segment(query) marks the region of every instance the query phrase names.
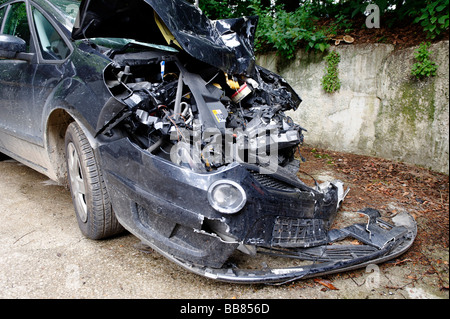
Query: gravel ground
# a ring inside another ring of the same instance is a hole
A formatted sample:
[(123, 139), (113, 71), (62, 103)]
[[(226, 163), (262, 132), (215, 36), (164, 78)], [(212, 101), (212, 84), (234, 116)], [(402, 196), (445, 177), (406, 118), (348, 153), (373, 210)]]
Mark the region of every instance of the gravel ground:
[[(119, 237), (101, 241), (93, 241), (84, 238), (78, 229), (69, 191), (63, 187), (57, 186), (46, 177), (11, 159), (0, 161), (0, 299), (81, 299), (109, 299), (113, 298), (128, 299), (310, 299), (391, 299), (448, 298), (448, 249), (440, 246), (432, 247), (425, 252), (430, 260), (443, 260), (432, 267), (438, 274), (429, 271), (429, 266), (401, 257), (373, 269), (365, 269), (313, 279), (302, 280), (280, 286), (258, 285), (240, 285), (217, 282), (187, 272), (155, 252), (142, 252), (136, 248), (139, 243), (137, 238), (127, 233)], [(446, 280), (447, 287), (442, 287), (442, 277)]]

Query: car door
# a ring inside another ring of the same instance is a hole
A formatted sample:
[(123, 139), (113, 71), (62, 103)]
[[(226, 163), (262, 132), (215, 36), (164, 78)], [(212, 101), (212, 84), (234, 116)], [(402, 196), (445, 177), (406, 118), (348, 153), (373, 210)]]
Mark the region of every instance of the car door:
[(0, 149), (3, 148), (20, 160), (27, 162), (40, 171), (46, 171), (47, 156), (44, 144), (46, 123), (49, 110), (45, 109), (47, 102), (57, 86), (73, 70), (65, 63), (72, 51), (72, 47), (67, 39), (62, 36), (55, 23), (50, 22), (51, 18), (44, 11), (24, 2), (15, 2), (6, 11), (2, 30), (4, 34), (9, 34), (17, 36), (27, 41), (28, 52), (35, 55), (31, 62), (16, 60), (0, 60)]
[[(32, 84), (37, 65), (36, 61), (27, 61), (12, 59), (0, 60), (0, 130), (2, 134), (6, 134), (18, 139), (38, 144), (41, 140), (35, 135), (37, 123), (30, 115), (33, 104), (33, 91)], [(7, 34), (19, 37), (25, 41), (27, 45), (27, 53), (34, 53), (35, 49), (34, 42), (30, 30), (30, 26), (28, 16), (28, 6), (26, 2), (20, 1), (11, 4), (4, 13), (1, 34)], [(4, 147), (11, 148), (11, 145)], [(11, 140), (11, 137), (5, 139)]]
[(45, 12), (40, 10), (32, 5), (30, 10), (32, 25), (32, 30), (35, 35), (35, 41), (37, 49), (37, 58), (40, 63), (37, 64), (33, 80), (33, 108), (30, 113), (37, 123), (33, 134), (37, 136), (43, 136), (46, 124), (47, 117), (49, 110), (46, 109), (48, 100), (53, 96), (60, 83), (74, 74), (72, 64), (66, 62), (72, 51), (72, 47), (69, 42), (56, 27), (56, 24), (52, 24), (50, 19)]

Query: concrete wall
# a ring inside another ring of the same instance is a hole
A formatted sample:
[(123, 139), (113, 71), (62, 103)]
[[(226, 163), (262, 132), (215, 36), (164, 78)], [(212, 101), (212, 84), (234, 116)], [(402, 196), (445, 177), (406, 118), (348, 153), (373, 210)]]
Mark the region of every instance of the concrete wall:
[(288, 62), (272, 54), (258, 56), (258, 64), (282, 75), (294, 88), (302, 98), (303, 102), (298, 110), (289, 114), (298, 123), (308, 130), (305, 134), (305, 144), (327, 149), (386, 158), (419, 165), (448, 174), (449, 170), (449, 41), (443, 41), (431, 46), (432, 58), (439, 66), (437, 76), (420, 81), (410, 75), (412, 65), (415, 61), (414, 56), (415, 47), (395, 51), (394, 45), (378, 44), (342, 45), (329, 48), (339, 52), (341, 56), (339, 67), (341, 88), (337, 93), (329, 94), (322, 89), (321, 80), (325, 72), (324, 53), (299, 51), (295, 59)]

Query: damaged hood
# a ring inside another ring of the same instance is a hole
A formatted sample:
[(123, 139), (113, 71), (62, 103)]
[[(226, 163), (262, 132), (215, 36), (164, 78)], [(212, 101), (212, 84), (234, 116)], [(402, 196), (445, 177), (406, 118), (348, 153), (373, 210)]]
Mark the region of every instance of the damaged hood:
[(73, 40), (102, 37), (129, 38), (144, 42), (156, 44), (167, 44), (178, 47), (194, 58), (232, 74), (250, 74), (254, 71), (255, 60), (253, 46), (258, 17), (247, 17), (214, 21), (209, 19), (196, 7), (182, 0), (129, 0), (123, 1), (113, 0), (83, 0), (73, 29), (72, 36)]

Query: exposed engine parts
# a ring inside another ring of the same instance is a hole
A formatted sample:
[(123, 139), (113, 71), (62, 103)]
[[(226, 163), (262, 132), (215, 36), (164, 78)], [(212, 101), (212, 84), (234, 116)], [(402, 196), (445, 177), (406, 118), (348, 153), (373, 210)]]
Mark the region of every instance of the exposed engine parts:
[(283, 112), (296, 109), (302, 100), (297, 95), (282, 78), (260, 67), (256, 68), (253, 77), (233, 76), (215, 68), (200, 63), (195, 66), (204, 68), (194, 74), (184, 67), (175, 56), (163, 51), (159, 53), (151, 52), (117, 54), (112, 62), (105, 70), (105, 82), (111, 93), (122, 106), (121, 111), (108, 112), (116, 116), (104, 122), (99, 133), (110, 133), (118, 124), (133, 142), (152, 153), (165, 157), (179, 165), (186, 166), (198, 172), (212, 170), (234, 161), (245, 162), (259, 165), (268, 169), (275, 169), (279, 165), (284, 166), (293, 160), (295, 149), (303, 140), (302, 128)]

